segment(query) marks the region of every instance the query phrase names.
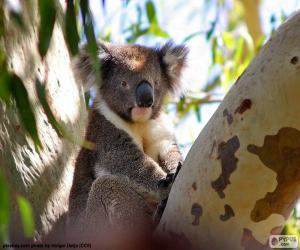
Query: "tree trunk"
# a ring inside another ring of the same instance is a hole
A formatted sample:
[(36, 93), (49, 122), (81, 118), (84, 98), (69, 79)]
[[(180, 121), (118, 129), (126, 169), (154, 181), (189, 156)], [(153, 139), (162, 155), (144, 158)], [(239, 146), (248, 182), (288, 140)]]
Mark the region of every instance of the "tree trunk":
[(300, 11), (281, 26), (264, 47), (231, 89), (218, 109), (209, 122), (200, 134), (188, 155), (171, 191), (167, 205), (158, 229), (172, 235), (178, 235), (198, 247), (213, 247), (223, 249), (261, 249), (266, 245), (270, 234), (280, 234), (281, 230), (300, 195), (300, 87)]
[[(49, 51), (46, 57), (41, 61), (37, 48), (39, 19), (37, 1), (21, 1), (23, 11), (24, 23), (27, 27), (27, 33), (22, 32), (9, 17), (7, 10), (5, 8), (5, 17), (6, 21), (3, 45), (6, 53), (9, 69), (18, 75), (24, 82), (31, 100), (34, 106), (39, 133), (44, 149), (38, 152), (30, 138), (25, 134), (20, 123), (15, 106), (8, 106), (0, 101), (0, 165), (3, 171), (12, 194), (20, 194), (25, 196), (33, 206), (36, 226), (36, 238), (46, 234), (61, 215), (67, 210), (69, 191), (72, 183), (73, 169), (73, 162), (78, 150), (72, 143), (58, 137), (55, 131), (49, 123), (37, 99), (35, 88), (35, 78), (46, 83), (47, 99), (58, 121), (67, 127), (71, 133), (79, 137), (82, 133), (85, 126), (86, 113), (83, 95), (81, 90), (75, 81), (71, 67), (69, 54), (64, 39), (62, 29), (63, 25), (62, 6), (65, 1), (61, 1), (62, 5), (57, 2), (57, 17)], [(15, 232), (21, 229), (18, 220), (18, 207), (13, 203), (12, 216), (13, 220), (11, 229)]]

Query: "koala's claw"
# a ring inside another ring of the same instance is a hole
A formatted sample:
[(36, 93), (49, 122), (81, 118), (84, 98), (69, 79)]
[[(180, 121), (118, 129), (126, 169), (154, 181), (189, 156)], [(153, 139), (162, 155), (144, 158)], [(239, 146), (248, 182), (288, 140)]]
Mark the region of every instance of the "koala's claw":
[(174, 173), (168, 173), (166, 177), (160, 180), (159, 180), (158, 184), (158, 188), (168, 188), (171, 183), (172, 185), (174, 178)]
[(178, 174), (182, 167), (182, 163), (183, 162), (179, 161), (174, 175), (173, 182), (174, 182)]
[(178, 162), (178, 165), (175, 171), (176, 172), (170, 173), (168, 173), (166, 177), (162, 179), (158, 182), (158, 187), (161, 188), (168, 188), (170, 184), (172, 184), (175, 180), (182, 166), (182, 162)]

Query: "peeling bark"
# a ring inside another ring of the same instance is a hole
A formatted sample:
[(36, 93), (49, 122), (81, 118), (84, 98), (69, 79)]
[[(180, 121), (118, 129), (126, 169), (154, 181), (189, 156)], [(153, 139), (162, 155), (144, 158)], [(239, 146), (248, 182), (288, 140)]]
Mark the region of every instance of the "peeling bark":
[[(200, 134), (189, 153), (171, 191), (165, 211), (157, 230), (161, 232), (163, 224), (164, 232), (179, 235), (184, 235), (194, 246), (216, 246), (222, 249), (265, 249), (270, 234), (279, 234), (281, 229), (300, 195), (300, 133), (300, 104), (300, 63), (298, 59), (300, 55), (300, 11), (281, 26), (260, 52), (229, 92), (214, 115)], [(191, 214), (192, 204), (201, 204), (202, 214), (199, 223), (195, 226), (195, 214)], [(231, 140), (236, 137), (237, 144)]]

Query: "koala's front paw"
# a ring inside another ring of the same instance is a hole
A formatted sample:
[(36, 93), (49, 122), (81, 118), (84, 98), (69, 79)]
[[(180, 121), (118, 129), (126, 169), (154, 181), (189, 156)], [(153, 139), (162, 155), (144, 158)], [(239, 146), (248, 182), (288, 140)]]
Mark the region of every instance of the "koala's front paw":
[(178, 174), (182, 167), (182, 163), (183, 162), (179, 161), (175, 172), (174, 174), (173, 181), (174, 182)]
[(159, 192), (160, 196), (160, 200), (166, 199), (168, 196), (173, 182), (174, 176), (174, 174), (167, 174), (167, 176), (159, 181), (157, 185)]
[(159, 180), (158, 184), (158, 188), (160, 189), (164, 188), (168, 188), (173, 182), (175, 173), (174, 175), (174, 173), (168, 173), (166, 177), (160, 180)]

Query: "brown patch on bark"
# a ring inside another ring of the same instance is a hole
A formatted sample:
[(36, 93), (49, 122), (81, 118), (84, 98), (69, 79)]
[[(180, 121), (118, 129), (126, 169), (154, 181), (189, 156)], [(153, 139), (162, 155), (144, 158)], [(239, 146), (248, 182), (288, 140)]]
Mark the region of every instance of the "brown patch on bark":
[(299, 58), (296, 56), (295, 56), (291, 58), (290, 63), (295, 65), (296, 64), (299, 62)]
[(226, 203), (224, 207), (225, 211), (224, 215), (220, 215), (220, 220), (225, 221), (229, 220), (230, 218), (235, 216), (234, 209), (233, 211), (232, 207), (227, 204)]
[(193, 190), (197, 191), (195, 190), (197, 190), (197, 186), (196, 182), (193, 182), (192, 186)]
[(241, 246), (244, 247), (245, 250), (258, 250), (269, 249), (268, 245), (267, 244), (269, 243), (263, 244), (261, 243), (255, 239), (252, 233), (252, 231), (246, 228), (243, 229), (243, 234), (241, 240)]
[(256, 222), (264, 220), (272, 214), (275, 213), (283, 215), (287, 219), (291, 211), (300, 195), (300, 131), (290, 127), (280, 128), (277, 135), (266, 135), (263, 146), (259, 147), (255, 145), (248, 145), (248, 151), (258, 156), (263, 164), (270, 169), (277, 173), (276, 179), (278, 183), (277, 186), (273, 192), (268, 192), (264, 198), (257, 201), (251, 213), (251, 219)]
[(219, 194), (220, 198), (224, 198), (225, 196), (224, 192), (223, 192), (227, 185), (231, 183), (229, 179), (231, 175), (235, 170), (237, 168), (237, 164), (238, 160), (234, 155), (240, 146), (240, 144), (239, 140), (237, 136), (234, 136), (226, 142), (223, 142), (219, 144), (218, 151), (218, 157), (221, 161), (222, 172), (218, 178), (214, 181), (211, 184), (215, 191)]
[(247, 110), (251, 108), (252, 104), (252, 101), (249, 99), (244, 99), (241, 103), (239, 107), (237, 107), (236, 111), (235, 109), (235, 114), (237, 113), (242, 114)]
[(228, 111), (226, 108), (223, 112), (223, 117), (226, 117), (227, 118), (227, 122), (230, 126), (231, 125), (233, 121), (233, 117), (232, 116)]
[(192, 225), (197, 226), (195, 225), (199, 225), (199, 220), (201, 216), (203, 211), (202, 210), (201, 204), (200, 206), (198, 203), (194, 203), (192, 206), (191, 210), (191, 214), (195, 216), (194, 221), (193, 220)]

